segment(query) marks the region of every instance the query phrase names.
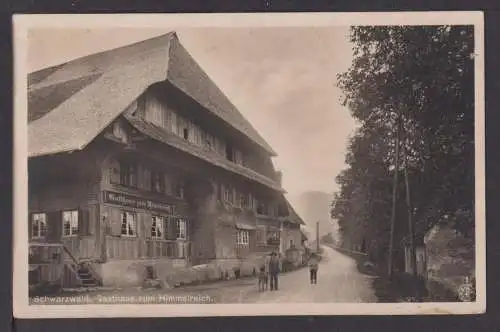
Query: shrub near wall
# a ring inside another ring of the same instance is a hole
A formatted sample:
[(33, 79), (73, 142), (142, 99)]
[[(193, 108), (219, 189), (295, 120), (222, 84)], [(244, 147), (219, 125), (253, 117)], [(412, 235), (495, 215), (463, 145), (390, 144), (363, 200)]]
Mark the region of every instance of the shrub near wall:
[(464, 285), (466, 278), (475, 276), (475, 250), (473, 240), (468, 239), (450, 227), (444, 226), (436, 226), (428, 235), (426, 239), (427, 261), (427, 286), (431, 297), (437, 300), (457, 300), (460, 288)]

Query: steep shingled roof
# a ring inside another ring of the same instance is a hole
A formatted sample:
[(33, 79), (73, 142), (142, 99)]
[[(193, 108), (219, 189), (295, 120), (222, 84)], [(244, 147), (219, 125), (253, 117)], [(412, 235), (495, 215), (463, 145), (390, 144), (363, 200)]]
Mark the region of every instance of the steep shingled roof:
[(82, 149), (88, 144), (151, 85), (157, 82), (168, 81), (193, 99), (213, 114), (236, 129), (271, 155), (277, 155), (274, 151), (213, 82), (183, 47), (175, 33), (171, 33), (126, 46), (80, 58), (57, 66), (48, 68), (32, 73), (28, 77), (28, 153), (30, 157)]

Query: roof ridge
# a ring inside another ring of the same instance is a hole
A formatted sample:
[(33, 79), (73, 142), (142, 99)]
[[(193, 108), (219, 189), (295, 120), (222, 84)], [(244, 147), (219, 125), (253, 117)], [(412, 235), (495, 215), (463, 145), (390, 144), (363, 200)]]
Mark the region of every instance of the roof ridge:
[[(154, 40), (160, 40), (162, 39), (176, 37), (177, 35), (176, 31), (170, 31), (170, 32), (149, 38), (145, 39), (132, 43), (107, 49), (97, 52), (74, 58), (64, 62), (37, 70), (28, 73), (28, 90), (35, 89), (39, 88), (44, 81), (59, 70), (64, 67), (68, 65), (73, 64), (101, 56), (107, 54), (114, 52), (135, 48), (139, 45), (149, 43)], [(30, 76), (37, 75), (47, 71), (52, 71), (48, 76), (42, 79), (38, 83), (29, 84)], [(48, 86), (53, 83), (45, 85)], [(55, 83), (61, 83), (60, 81)]]

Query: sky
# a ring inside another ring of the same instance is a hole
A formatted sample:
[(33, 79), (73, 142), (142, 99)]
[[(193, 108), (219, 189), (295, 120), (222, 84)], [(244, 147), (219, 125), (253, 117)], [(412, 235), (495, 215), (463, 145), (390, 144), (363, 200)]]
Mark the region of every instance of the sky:
[(282, 28), (188, 28), (176, 29), (171, 27), (163, 29), (137, 29), (125, 28), (48, 30), (44, 29), (31, 30), (28, 35), (28, 70), (32, 71), (59, 64), (82, 56), (128, 44), (175, 30), (184, 46), (205, 71), (279, 155), (272, 160), (277, 168), (283, 172), (283, 185), (292, 204), (299, 195), (307, 191), (320, 191), (331, 193), (336, 190), (335, 177), (345, 167), (344, 160), (349, 135), (354, 131), (356, 125), (348, 110), (340, 104), (341, 92), (336, 86), (336, 75), (347, 70), (352, 60), (352, 46), (348, 40), (348, 27)]

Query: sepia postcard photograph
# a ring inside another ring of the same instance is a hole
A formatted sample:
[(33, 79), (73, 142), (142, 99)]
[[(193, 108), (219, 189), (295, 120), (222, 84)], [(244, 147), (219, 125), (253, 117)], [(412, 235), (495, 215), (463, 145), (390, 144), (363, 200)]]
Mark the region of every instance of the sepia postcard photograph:
[(486, 311), (484, 128), (484, 65), (483, 16), (481, 12), (384, 13), (15, 15), (13, 19), (15, 60), (14, 271), (14, 315), (18, 318), (310, 315), (478, 314)]

